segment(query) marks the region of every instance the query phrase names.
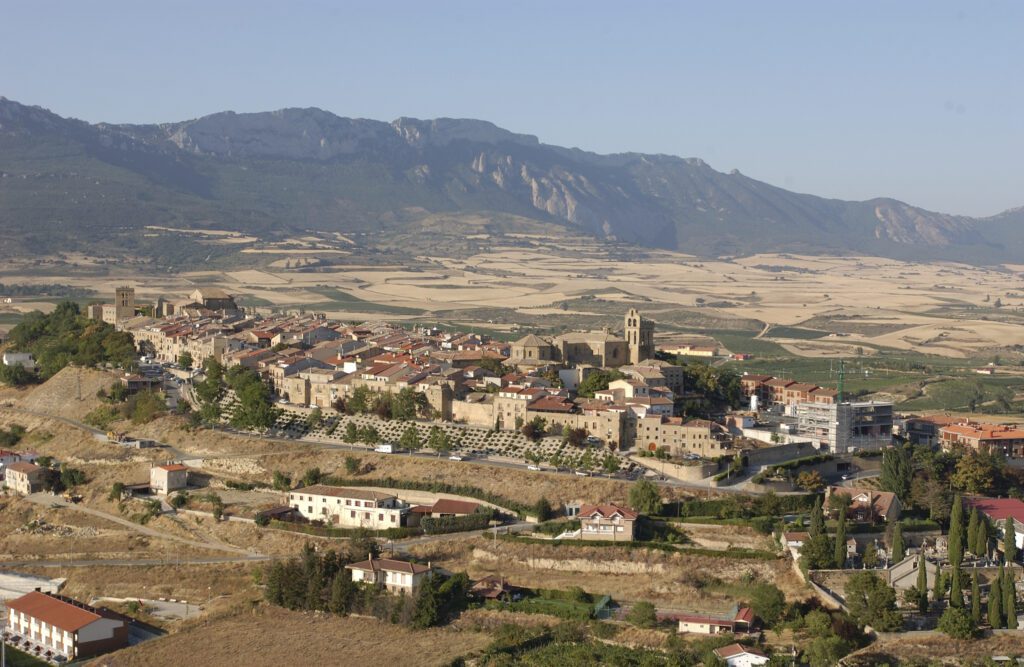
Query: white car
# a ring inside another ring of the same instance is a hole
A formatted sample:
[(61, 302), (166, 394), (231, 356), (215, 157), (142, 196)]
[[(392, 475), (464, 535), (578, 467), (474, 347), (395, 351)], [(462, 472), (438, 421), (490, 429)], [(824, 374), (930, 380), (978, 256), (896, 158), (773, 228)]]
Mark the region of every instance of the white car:
[(531, 464), (527, 466), (528, 469), (534, 471), (541, 471), (542, 469), (540, 466), (532, 464)]
[(584, 477), (588, 477), (591, 476), (591, 473), (587, 471), (577, 470), (576, 469), (575, 474), (575, 475)]
[(459, 455), (452, 455), (448, 457), (448, 459), (454, 461), (462, 461), (463, 457)]

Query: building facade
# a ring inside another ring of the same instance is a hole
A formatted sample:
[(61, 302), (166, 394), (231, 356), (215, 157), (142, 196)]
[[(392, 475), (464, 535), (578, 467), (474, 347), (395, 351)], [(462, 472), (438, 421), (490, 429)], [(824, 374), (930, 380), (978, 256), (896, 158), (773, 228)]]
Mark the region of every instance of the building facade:
[(289, 491), (288, 504), (304, 518), (311, 521), (318, 520), (331, 525), (378, 530), (403, 526), (403, 517), (409, 512), (409, 507), (393, 495), (370, 490), (338, 487), (323, 485), (315, 485)]
[(390, 593), (396, 594), (415, 595), (424, 581), (432, 575), (432, 566), (384, 558), (375, 558), (370, 553), (370, 558), (366, 561), (350, 564), (345, 566), (351, 573), (353, 582), (382, 587)]
[(580, 536), (583, 540), (619, 541), (633, 541), (635, 537), (635, 524), (640, 515), (632, 509), (609, 503), (597, 505), (581, 505), (578, 517), (581, 523)]
[(126, 622), (107, 610), (97, 609), (63, 596), (33, 591), (19, 598), (7, 602), (6, 629), (12, 636), (8, 640), (21, 638), (32, 646), (39, 646), (42, 651), (61, 656), (66, 661), (85, 658), (126, 647), (128, 643), (128, 627)]
[(893, 421), (893, 403), (871, 402), (816, 403), (812, 402), (804, 402), (796, 404), (797, 436), (811, 440), (819, 449), (835, 454), (845, 454), (860, 450), (878, 450), (892, 445)]
[(4, 486), (22, 495), (28, 495), (42, 490), (46, 470), (38, 465), (24, 461), (18, 461), (7, 466), (4, 475)]

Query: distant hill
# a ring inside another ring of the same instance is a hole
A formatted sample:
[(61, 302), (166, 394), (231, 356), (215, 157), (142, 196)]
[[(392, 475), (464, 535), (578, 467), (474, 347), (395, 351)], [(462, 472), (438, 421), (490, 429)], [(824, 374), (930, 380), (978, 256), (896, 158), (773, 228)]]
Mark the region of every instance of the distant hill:
[(224, 112), (185, 122), (156, 125), (92, 125), (0, 97), (0, 229), (8, 240), (0, 251), (7, 255), (103, 247), (140, 254), (172, 252), (148, 242), (141, 230), (148, 225), (231, 229), (268, 237), (305, 229), (350, 232), (399, 228), (419, 216), (441, 213), (474, 213), (555, 224), (600, 238), (712, 256), (770, 251), (859, 254), (921, 259), (938, 258), (988, 263), (1016, 258), (1024, 247), (1024, 208), (983, 220), (936, 213), (890, 199), (851, 202), (790, 192), (736, 173), (720, 173), (699, 159), (633, 153), (606, 155), (542, 144), (534, 136), (512, 133), (482, 120), (400, 118), (390, 123), (340, 117), (315, 108), (244, 114)]

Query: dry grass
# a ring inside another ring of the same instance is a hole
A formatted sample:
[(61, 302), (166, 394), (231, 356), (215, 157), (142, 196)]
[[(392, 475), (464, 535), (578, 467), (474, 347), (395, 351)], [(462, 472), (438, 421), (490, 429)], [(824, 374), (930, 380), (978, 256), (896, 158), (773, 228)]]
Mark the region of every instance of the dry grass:
[(297, 664), (314, 665), (402, 665), (410, 667), (446, 665), (457, 657), (478, 652), (489, 643), (490, 638), (483, 633), (450, 629), (415, 631), (370, 619), (292, 612), (277, 608), (257, 607), (252, 610), (198, 624), (171, 635), (100, 658), (90, 664), (117, 667), (138, 667), (180, 664), (186, 656), (199, 659), (204, 666), (267, 665)]
[(993, 656), (1024, 656), (1024, 634), (1000, 634), (978, 640), (969, 641), (955, 640), (937, 633), (925, 635), (914, 633), (904, 633), (899, 635), (884, 636), (870, 646), (847, 658), (843, 663), (851, 666), (866, 667), (887, 662), (891, 664), (904, 664), (925, 665), (977, 665), (990, 664), (986, 661)]

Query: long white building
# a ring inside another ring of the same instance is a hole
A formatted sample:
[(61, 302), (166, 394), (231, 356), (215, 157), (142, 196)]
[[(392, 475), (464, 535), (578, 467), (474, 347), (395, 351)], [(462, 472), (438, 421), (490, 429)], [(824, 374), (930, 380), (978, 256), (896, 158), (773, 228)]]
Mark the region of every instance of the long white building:
[(409, 506), (402, 502), (394, 495), (365, 489), (337, 487), (319, 484), (289, 491), (288, 504), (307, 520), (319, 520), (329, 525), (378, 530), (403, 526), (403, 517), (409, 510)]

